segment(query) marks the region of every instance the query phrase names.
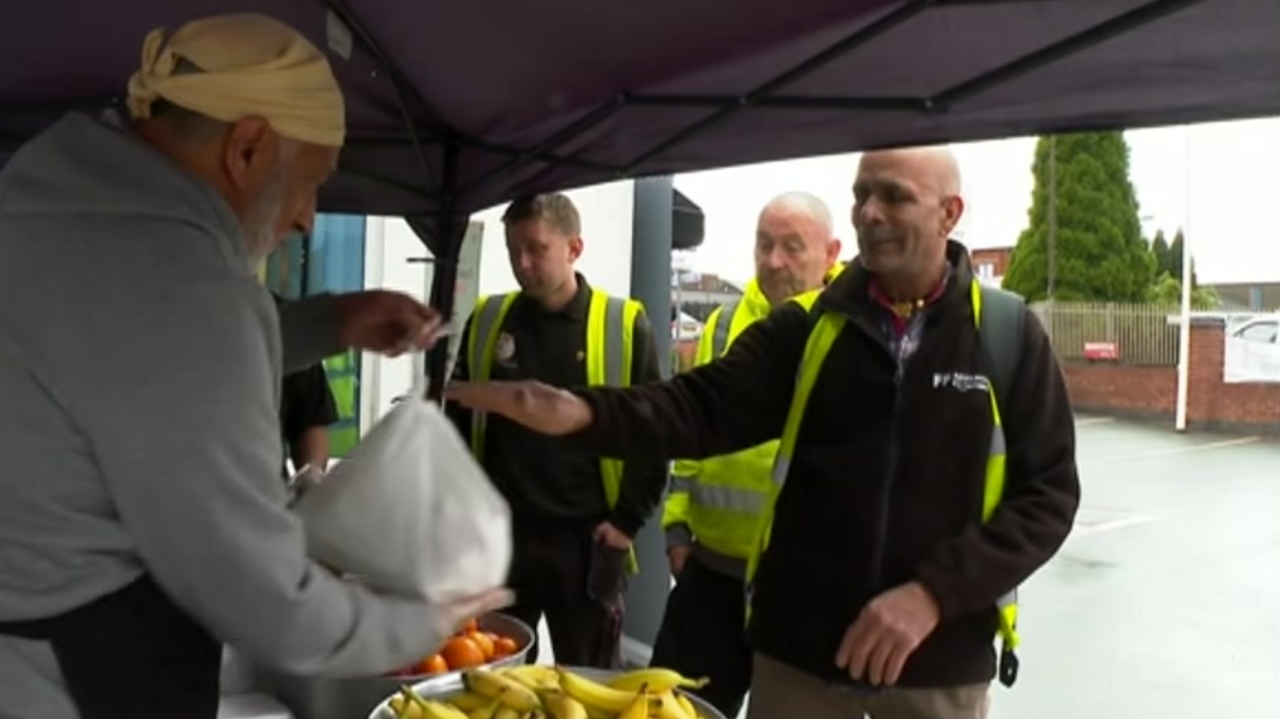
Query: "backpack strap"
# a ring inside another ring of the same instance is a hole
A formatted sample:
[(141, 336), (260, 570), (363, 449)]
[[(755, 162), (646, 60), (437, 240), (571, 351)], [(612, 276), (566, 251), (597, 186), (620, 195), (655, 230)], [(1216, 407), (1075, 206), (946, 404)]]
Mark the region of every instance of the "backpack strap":
[(979, 331), (981, 345), (991, 368), (998, 403), (1002, 407), (1008, 406), (1007, 393), (1012, 385), (1023, 351), (1027, 306), (1022, 297), (1012, 292), (984, 285), (981, 289), (982, 299), (982, 308)]

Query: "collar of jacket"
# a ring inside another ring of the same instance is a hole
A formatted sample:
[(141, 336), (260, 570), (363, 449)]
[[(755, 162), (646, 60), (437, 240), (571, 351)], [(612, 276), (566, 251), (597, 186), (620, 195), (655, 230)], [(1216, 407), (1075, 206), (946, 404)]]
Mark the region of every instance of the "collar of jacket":
[[(846, 269), (833, 279), (817, 300), (817, 304), (823, 309), (837, 312), (850, 317), (864, 316), (875, 317), (881, 311), (869, 292), (872, 275), (855, 258)], [(946, 255), (952, 269), (946, 290), (935, 304), (931, 315), (947, 315), (958, 310), (969, 316), (972, 312), (969, 299), (969, 287), (973, 274), (968, 249), (956, 240), (948, 240)]]

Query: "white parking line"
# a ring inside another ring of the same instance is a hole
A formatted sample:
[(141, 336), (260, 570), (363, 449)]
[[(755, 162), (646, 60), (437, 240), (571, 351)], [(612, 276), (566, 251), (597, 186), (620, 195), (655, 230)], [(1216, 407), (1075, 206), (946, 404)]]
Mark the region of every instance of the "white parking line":
[(1106, 465), (1139, 459), (1143, 459), (1172, 456), (1245, 445), (1260, 441), (1259, 435), (1236, 438), (1187, 446), (1142, 452), (1105, 458), (1092, 462), (1086, 462), (1088, 466)]
[(1090, 417), (1077, 419), (1075, 423), (1077, 427), (1081, 427), (1109, 423), (1115, 421), (1115, 418), (1111, 417), (1100, 417)]
[(1092, 525), (1078, 525), (1073, 528), (1071, 535), (1076, 537), (1085, 536), (1096, 533), (1106, 532), (1153, 521), (1154, 517), (1142, 515), (1134, 515)]

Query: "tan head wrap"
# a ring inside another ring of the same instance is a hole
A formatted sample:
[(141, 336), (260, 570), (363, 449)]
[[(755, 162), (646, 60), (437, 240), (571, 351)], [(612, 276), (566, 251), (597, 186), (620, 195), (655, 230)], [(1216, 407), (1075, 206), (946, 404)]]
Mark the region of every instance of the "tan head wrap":
[[(194, 21), (182, 27), (166, 40), (164, 28), (153, 30), (144, 40), (141, 69), (130, 78), (128, 103), (133, 118), (149, 118), (152, 103), (160, 97), (180, 107), (229, 123), (251, 116), (263, 117), (282, 136), (322, 146), (341, 147), (345, 134), (345, 108), (341, 91), (325, 56), (311, 42), (289, 26), (262, 14), (228, 14)], [(181, 59), (196, 66), (200, 72), (173, 74)]]

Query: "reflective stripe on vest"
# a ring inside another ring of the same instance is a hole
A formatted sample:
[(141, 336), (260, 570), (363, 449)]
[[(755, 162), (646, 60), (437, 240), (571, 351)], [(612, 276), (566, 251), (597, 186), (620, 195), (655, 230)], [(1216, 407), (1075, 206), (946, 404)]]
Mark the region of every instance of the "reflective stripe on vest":
[(683, 492), (688, 494), (692, 503), (717, 509), (755, 515), (763, 511), (767, 502), (767, 493), (728, 486), (708, 485), (689, 477), (673, 477), (670, 486), (670, 492)]
[[(635, 322), (643, 310), (639, 302), (631, 299), (611, 297), (602, 291), (592, 289), (586, 325), (586, 381), (588, 386), (626, 387), (631, 385)], [(491, 377), (497, 344), (505, 318), (519, 293), (514, 292), (501, 296), (491, 296), (480, 299), (476, 307), (467, 349), (469, 378), (474, 381), (486, 381)], [(620, 459), (601, 458), (600, 467), (606, 501), (610, 510), (615, 507), (620, 493), (624, 464)], [(483, 463), (487, 422), (486, 413), (472, 412), (471, 447), (476, 460)], [(633, 547), (628, 560), (628, 571), (636, 573), (638, 565)]]
[[(807, 340), (798, 372), (792, 402), (786, 419), (777, 457), (772, 472), (773, 486), (766, 503), (765, 516), (755, 548), (748, 560), (746, 583), (748, 620), (751, 613), (750, 603), (754, 579), (761, 557), (767, 548), (771, 534), (773, 511), (790, 469), (796, 443), (808, 401), (827, 355), (846, 322), (842, 315), (825, 311), (819, 318)], [(984, 481), (982, 521), (988, 521), (1002, 499), (1005, 484), (1006, 454), (1005, 436), (993, 382), (988, 382), (992, 428)], [(1020, 643), (1017, 631), (1017, 588), (997, 600), (999, 622), (998, 631), (1005, 653), (1012, 653)], [(975, 278), (971, 283), (970, 297), (975, 324), (981, 331), (982, 301), (981, 284)]]

